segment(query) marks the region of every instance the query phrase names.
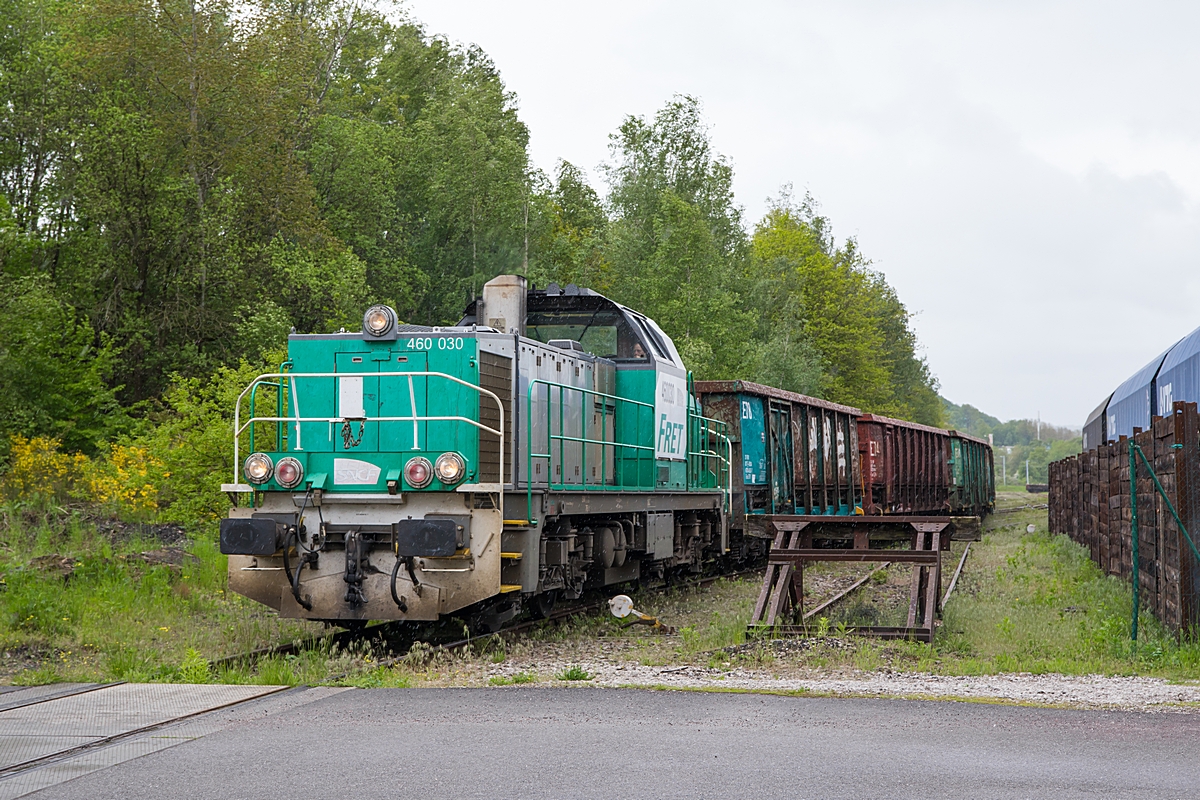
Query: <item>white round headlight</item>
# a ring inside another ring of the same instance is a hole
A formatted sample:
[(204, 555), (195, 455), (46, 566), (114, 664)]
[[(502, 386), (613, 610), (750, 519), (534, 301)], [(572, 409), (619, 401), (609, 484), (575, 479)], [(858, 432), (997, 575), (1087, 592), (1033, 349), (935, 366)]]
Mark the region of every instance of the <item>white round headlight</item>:
[(390, 330), (395, 320), (394, 313), (390, 307), (383, 305), (378, 305), (370, 308), (364, 315), (363, 324), (364, 331), (374, 336), (382, 336)]
[(434, 470), (439, 480), (447, 484), (457, 483), (462, 479), (465, 471), (465, 464), (463, 460), (457, 453), (447, 452), (438, 457), (435, 463)]
[(290, 489), (295, 487), (300, 484), (303, 478), (304, 472), (302, 464), (296, 459), (292, 457), (285, 457), (276, 465), (275, 474), (276, 482), (282, 487), (286, 489)]
[(247, 457), (244, 463), (243, 470), (246, 479), (252, 484), (263, 484), (270, 480), (274, 471), (274, 466), (269, 456), (264, 453), (256, 452)]

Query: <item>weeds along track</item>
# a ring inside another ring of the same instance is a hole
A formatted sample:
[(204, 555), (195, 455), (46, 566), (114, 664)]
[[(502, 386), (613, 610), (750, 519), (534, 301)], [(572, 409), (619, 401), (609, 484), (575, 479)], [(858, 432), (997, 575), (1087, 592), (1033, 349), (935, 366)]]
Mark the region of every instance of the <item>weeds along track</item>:
[[(596, 590), (577, 602), (559, 607), (542, 617), (520, 620), (495, 630), (473, 634), (469, 632), (469, 623), (461, 618), (453, 617), (433, 622), (416, 624), (402, 621), (384, 622), (359, 629), (341, 630), (213, 660), (209, 663), (215, 669), (239, 666), (252, 667), (260, 661), (277, 656), (297, 655), (303, 652), (325, 648), (346, 649), (358, 643), (382, 644), (391, 655), (374, 663), (383, 668), (394, 666), (413, 654), (413, 648), (421, 642), (421, 658), (427, 658), (442, 653), (456, 652), (496, 637), (516, 636), (546, 623), (558, 623), (606, 609), (610, 593)], [(703, 588), (721, 580), (735, 579), (761, 573), (762, 565), (746, 569), (642, 588), (648, 592), (661, 592), (683, 588)], [(344, 679), (350, 673), (339, 673), (327, 677), (331, 681)]]

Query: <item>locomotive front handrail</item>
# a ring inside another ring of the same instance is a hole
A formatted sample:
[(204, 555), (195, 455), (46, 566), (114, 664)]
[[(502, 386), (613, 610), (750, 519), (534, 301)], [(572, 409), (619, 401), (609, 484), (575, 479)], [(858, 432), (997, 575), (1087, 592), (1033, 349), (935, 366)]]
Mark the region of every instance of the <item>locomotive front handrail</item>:
[[(498, 509), (503, 519), (504, 455), (505, 451), (504, 422), (504, 407), (498, 395), (489, 390), (452, 375), (433, 371), (391, 371), (382, 372), (265, 373), (258, 376), (241, 392), (236, 401), (233, 425), (234, 456), (233, 473), (233, 485), (237, 486), (241, 463), (240, 456), (240, 435), (257, 422), (295, 423), (299, 444), (301, 422), (326, 422), (331, 426), (348, 418), (342, 417), (300, 417), (295, 387), (297, 379), (310, 378), (375, 377), (408, 377), (412, 415), (368, 417), (371, 422), (413, 422), (414, 449), (418, 449), (418, 423), (430, 421), (464, 422), (499, 438), (499, 492)], [(443, 378), (492, 398), (499, 410), (499, 430), (462, 416), (439, 416), (417, 415), (413, 377)], [(292, 404), (296, 407), (297, 414), (292, 416), (262, 417), (251, 416), (243, 425), (240, 416), (241, 401), (259, 385), (273, 379), (280, 380), (286, 377), (291, 385)]]

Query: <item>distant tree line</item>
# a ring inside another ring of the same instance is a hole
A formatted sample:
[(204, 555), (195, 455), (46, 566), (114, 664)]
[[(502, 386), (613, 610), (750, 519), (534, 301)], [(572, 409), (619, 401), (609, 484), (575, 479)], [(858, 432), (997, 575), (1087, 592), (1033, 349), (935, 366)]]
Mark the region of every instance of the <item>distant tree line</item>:
[(969, 404), (957, 405), (947, 400), (942, 400), (947, 426), (981, 438), (993, 437), (995, 446), (1015, 446), (1032, 444), (1039, 441), (1048, 444), (1054, 441), (1070, 441), (1078, 438), (1082, 442), (1080, 429), (1057, 426), (1031, 419), (1016, 419), (1005, 422), (983, 412)]
[(811, 197), (782, 192), (765, 217), (748, 228), (732, 194), (732, 164), (714, 150), (697, 99), (677, 96), (651, 119), (629, 117), (613, 135), (601, 196), (576, 166), (562, 161), (550, 177), (533, 168), (516, 100), (485, 53), (428, 34), (418, 22), (335, 0), (92, 0), (0, 0), (0, 383), (0, 434), (48, 435), (85, 452), (154, 416), (172, 382), (200, 379), (278, 349), (290, 328), (318, 333), (356, 325), (367, 303), (392, 303), (407, 322), (454, 323), (467, 300), (494, 274), (523, 271), (534, 281), (586, 285), (653, 316), (675, 340), (689, 365), (702, 378), (743, 377), (934, 425), (944, 420), (936, 383), (919, 351), (906, 306), (850, 239), (839, 243)]
[(995, 448), (995, 470), (1000, 483), (1024, 484), (1026, 477), (1026, 460), (1029, 468), (1029, 480), (1035, 483), (1045, 483), (1048, 479), (1048, 463), (1082, 452), (1082, 436), (1080, 430), (1024, 419), (1002, 422), (969, 404), (959, 405), (943, 400), (946, 426), (982, 438), (992, 435)]

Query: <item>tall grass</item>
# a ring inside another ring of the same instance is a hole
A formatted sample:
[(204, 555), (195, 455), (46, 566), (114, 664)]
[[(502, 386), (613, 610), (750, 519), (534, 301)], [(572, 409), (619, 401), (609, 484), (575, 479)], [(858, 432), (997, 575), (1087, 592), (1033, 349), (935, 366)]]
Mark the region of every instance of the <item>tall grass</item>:
[[(1102, 573), (1082, 547), (1063, 536), (1047, 532), (1045, 511), (1030, 511), (993, 517), (982, 541), (972, 549), (969, 563), (947, 608), (936, 648), (954, 672), (991, 672), (1152, 674), (1180, 678), (1200, 678), (1200, 645), (1186, 639), (1180, 641), (1143, 608), (1138, 643), (1130, 640), (1132, 590), (1129, 583)], [(1025, 531), (1033, 523), (1034, 533)]]
[[(56, 680), (116, 680), (153, 681), (200, 680), (199, 662), (309, 635), (320, 627), (310, 623), (282, 620), (265, 608), (226, 591), (226, 560), (211, 537), (199, 534), (179, 544), (188, 554), (181, 567), (146, 564), (136, 554), (163, 548), (163, 543), (129, 527), (119, 535), (105, 534), (83, 513), (50, 510), (35, 514), (17, 506), (0, 507), (0, 574), (0, 648), (6, 655), (0, 668), (13, 682), (46, 682)], [(39, 568), (33, 561), (41, 555), (72, 559), (65, 576), (52, 564)]]

